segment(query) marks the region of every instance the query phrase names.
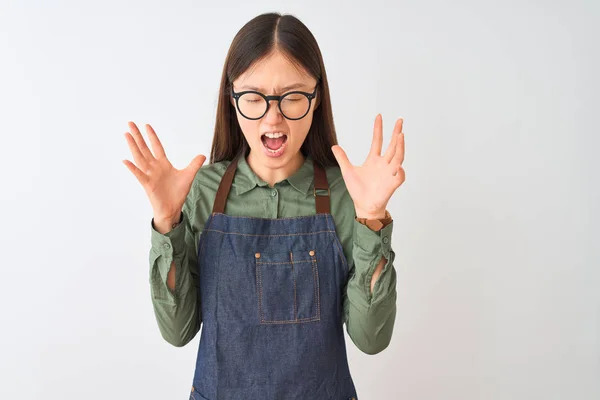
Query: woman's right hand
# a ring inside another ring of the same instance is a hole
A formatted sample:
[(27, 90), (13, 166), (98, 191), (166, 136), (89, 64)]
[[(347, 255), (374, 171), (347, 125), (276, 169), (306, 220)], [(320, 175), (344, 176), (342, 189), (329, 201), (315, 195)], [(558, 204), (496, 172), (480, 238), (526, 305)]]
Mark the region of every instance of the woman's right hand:
[(152, 127), (148, 124), (144, 125), (152, 148), (151, 152), (134, 122), (128, 122), (131, 133), (126, 131), (125, 136), (134, 159), (135, 165), (127, 159), (122, 161), (134, 175), (143, 187), (150, 201), (154, 214), (154, 221), (171, 221), (178, 222), (184, 203), (196, 174), (206, 160), (204, 155), (197, 155), (186, 168), (181, 170), (174, 168), (167, 158), (161, 143)]

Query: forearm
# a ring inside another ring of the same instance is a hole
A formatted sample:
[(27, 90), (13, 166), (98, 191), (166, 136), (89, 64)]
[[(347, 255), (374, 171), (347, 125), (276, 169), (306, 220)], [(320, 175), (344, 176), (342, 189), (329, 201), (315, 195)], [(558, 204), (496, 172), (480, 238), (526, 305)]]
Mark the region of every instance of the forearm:
[(384, 268), (387, 261), (384, 256), (382, 257), (373, 274), (370, 285), (370, 290), (372, 294), (376, 282)]
[[(375, 271), (372, 278), (368, 279), (368, 274), (356, 275), (348, 282), (347, 295), (345, 307), (347, 331), (356, 346), (366, 354), (376, 354), (387, 348), (391, 340), (396, 314), (396, 272), (391, 263), (382, 258), (383, 266), (377, 276)], [(364, 286), (369, 284), (368, 293)]]
[(201, 319), (198, 304), (197, 284), (195, 274), (196, 268), (195, 237), (193, 233), (188, 230), (187, 219), (182, 214), (182, 218), (153, 221), (152, 244), (150, 264), (151, 269), (150, 285), (151, 289), (153, 306), (159, 329), (164, 339), (171, 344), (178, 347), (183, 346), (189, 342), (199, 330)]
[[(195, 287), (191, 285), (186, 277), (184, 282), (180, 282), (176, 294), (166, 285), (158, 280), (153, 280), (151, 286), (153, 307), (159, 330), (164, 340), (176, 347), (181, 347), (190, 342), (199, 330), (200, 326), (200, 316), (198, 312), (197, 291)], [(181, 274), (180, 279), (186, 275)], [(165, 293), (168, 289), (169, 294)]]
[(378, 232), (372, 232), (367, 227), (356, 224), (353, 242), (352, 255), (353, 268), (348, 280), (344, 310), (348, 333), (357, 347), (362, 351), (368, 354), (375, 354), (384, 350), (390, 344), (396, 313), (396, 272), (393, 265), (395, 256), (390, 243), (392, 228), (391, 224)]
[[(163, 235), (175, 228), (181, 221), (179, 212), (176, 217), (171, 218), (159, 219), (153, 218), (154, 222), (154, 226), (158, 233), (163, 234)], [(176, 266), (174, 260), (170, 266), (167, 278), (167, 285), (170, 290), (173, 291), (175, 290), (175, 284)]]
[[(386, 213), (385, 209), (376, 211), (371, 213), (367, 212), (355, 207), (356, 217), (360, 219), (382, 220), (386, 218)], [(383, 270), (387, 261), (384, 256), (382, 257), (373, 274), (370, 285), (371, 294), (372, 294), (375, 283)]]

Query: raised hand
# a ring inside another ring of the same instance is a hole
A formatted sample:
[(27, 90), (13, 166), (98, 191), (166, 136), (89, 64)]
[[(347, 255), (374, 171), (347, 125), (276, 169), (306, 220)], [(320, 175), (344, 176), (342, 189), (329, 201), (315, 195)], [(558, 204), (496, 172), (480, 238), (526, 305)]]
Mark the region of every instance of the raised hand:
[(364, 163), (359, 166), (351, 165), (345, 152), (339, 145), (332, 146), (332, 151), (339, 164), (345, 184), (354, 203), (357, 217), (364, 218), (383, 218), (388, 201), (397, 188), (405, 181), (405, 172), (402, 166), (405, 148), (404, 141), (404, 135), (402, 131), (403, 119), (397, 119), (390, 143), (385, 153), (381, 155), (383, 138), (382, 125), (382, 118), (379, 113), (375, 119), (372, 143), (370, 151)]
[(122, 161), (134, 175), (143, 187), (149, 199), (154, 212), (154, 221), (179, 221), (179, 216), (196, 174), (206, 160), (204, 155), (197, 155), (186, 168), (181, 170), (174, 168), (167, 158), (158, 136), (149, 124), (145, 125), (147, 134), (150, 140), (152, 152), (148, 147), (135, 123), (130, 121), (128, 125), (132, 133), (126, 131), (125, 136), (134, 159), (135, 165), (127, 159)]

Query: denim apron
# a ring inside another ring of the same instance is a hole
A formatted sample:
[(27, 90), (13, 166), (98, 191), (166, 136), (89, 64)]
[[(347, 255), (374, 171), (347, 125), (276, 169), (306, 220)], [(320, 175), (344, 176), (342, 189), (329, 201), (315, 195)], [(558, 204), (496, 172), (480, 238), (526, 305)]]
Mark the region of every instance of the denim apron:
[[(314, 162), (314, 183), (315, 215), (275, 219), (224, 215), (225, 206), (237, 166), (237, 157), (230, 164), (222, 178), (216, 195), (213, 210), (206, 223), (198, 243), (199, 305), (202, 315), (202, 327), (190, 400), (357, 400), (357, 395), (348, 365), (342, 320), (343, 310), (343, 290), (348, 278), (348, 265), (330, 213), (329, 188), (325, 171)], [(326, 195), (316, 193), (325, 189)]]

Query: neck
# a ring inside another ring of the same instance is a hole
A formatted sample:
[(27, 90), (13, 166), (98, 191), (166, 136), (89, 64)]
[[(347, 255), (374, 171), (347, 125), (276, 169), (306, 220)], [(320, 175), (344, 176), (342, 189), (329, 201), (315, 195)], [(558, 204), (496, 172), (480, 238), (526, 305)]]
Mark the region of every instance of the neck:
[(272, 188), (277, 183), (287, 178), (292, 175), (303, 165), (305, 158), (299, 150), (290, 161), (281, 167), (272, 168), (261, 163), (256, 158), (254, 153), (251, 150), (246, 160), (248, 164), (254, 173), (260, 178), (268, 183)]

